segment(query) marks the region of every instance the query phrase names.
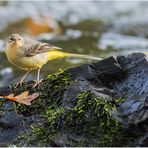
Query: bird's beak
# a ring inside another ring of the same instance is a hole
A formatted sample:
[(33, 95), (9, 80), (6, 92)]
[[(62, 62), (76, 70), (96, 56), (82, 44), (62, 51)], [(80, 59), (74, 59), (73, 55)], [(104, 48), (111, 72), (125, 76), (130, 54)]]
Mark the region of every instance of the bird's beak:
[(11, 41), (14, 43), (16, 43), (16, 40)]
[(10, 40), (9, 43), (16, 43), (16, 40), (14, 39), (12, 40)]

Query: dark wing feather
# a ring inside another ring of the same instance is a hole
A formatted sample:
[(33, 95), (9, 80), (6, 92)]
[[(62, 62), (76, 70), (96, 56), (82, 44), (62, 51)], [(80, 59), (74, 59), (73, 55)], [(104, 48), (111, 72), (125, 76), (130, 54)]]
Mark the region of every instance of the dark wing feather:
[(26, 56), (33, 56), (37, 54), (50, 51), (57, 50), (61, 50), (61, 48), (53, 46), (47, 43), (44, 43), (29, 39), (27, 39), (24, 44), (24, 48), (23, 46), (24, 50), (24, 52)]
[(38, 44), (38, 48), (36, 44), (35, 51), (36, 53), (40, 53), (45, 52), (52, 50), (61, 50), (61, 48), (53, 46), (47, 43), (42, 43)]

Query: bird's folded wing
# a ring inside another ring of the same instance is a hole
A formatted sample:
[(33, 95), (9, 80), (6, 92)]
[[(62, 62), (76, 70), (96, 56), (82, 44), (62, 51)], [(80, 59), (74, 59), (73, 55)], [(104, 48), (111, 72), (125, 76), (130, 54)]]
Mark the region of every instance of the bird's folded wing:
[(29, 57), (29, 56), (33, 56), (40, 53), (46, 52), (52, 50), (61, 50), (61, 48), (53, 46), (47, 43), (37, 42), (36, 42), (32, 43), (32, 44), (29, 48), (24, 50), (25, 54), (25, 55)]

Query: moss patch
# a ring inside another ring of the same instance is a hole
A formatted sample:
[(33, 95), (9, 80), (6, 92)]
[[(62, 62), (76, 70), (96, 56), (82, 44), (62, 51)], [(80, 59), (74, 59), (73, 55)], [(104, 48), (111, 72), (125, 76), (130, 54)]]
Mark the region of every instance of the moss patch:
[(28, 91), (31, 93), (35, 92), (39, 92), (40, 93), (40, 97), (36, 100), (33, 102), (31, 106), (28, 106), (16, 103), (18, 112), (26, 116), (29, 116), (33, 114), (37, 114), (44, 113), (44, 112), (47, 108), (47, 107), (52, 105), (53, 104), (60, 104), (60, 101), (63, 96), (64, 93), (66, 89), (70, 86), (72, 82), (70, 78), (70, 74), (66, 73), (64, 73), (61, 69), (60, 72), (56, 73), (57, 74), (50, 75), (49, 74), (48, 79), (42, 81), (42, 82), (38, 88), (32, 88), (32, 87), (34, 83), (35, 82), (31, 82), (23, 85), (23, 86), (16, 89), (13, 86), (12, 91), (12, 92), (16, 94), (20, 94), (22, 92), (27, 90)]
[[(34, 145), (35, 147), (36, 142), (34, 141), (38, 141), (40, 146), (47, 146), (54, 145), (54, 143), (52, 144), (57, 136), (58, 132), (68, 131), (72, 131), (69, 133), (73, 133), (80, 136), (85, 137), (83, 140), (75, 141), (70, 144), (73, 146), (113, 146), (115, 140), (118, 136), (120, 134), (121, 128), (120, 124), (114, 119), (112, 117), (111, 111), (116, 111), (116, 105), (123, 101), (122, 99), (106, 99), (98, 97), (94, 97), (94, 96), (90, 91), (79, 94), (75, 99), (75, 106), (72, 108), (61, 107), (62, 101), (63, 96), (68, 87), (73, 83), (70, 75), (62, 71), (53, 75), (49, 75), (47, 80), (44, 80), (41, 84), (41, 86), (35, 89), (32, 89), (32, 84), (25, 84), (20, 88), (16, 90), (13, 88), (11, 90), (17, 94), (23, 91), (27, 90), (32, 93), (35, 92), (40, 92), (40, 98), (34, 101), (31, 106), (28, 106), (17, 104), (17, 111), (25, 116), (29, 116), (35, 114), (39, 114), (44, 116), (44, 122), (41, 124), (37, 123), (31, 126), (29, 130), (31, 130), (31, 134), (29, 134), (29, 141), (30, 146)], [(25, 142), (25, 137), (24, 139)]]
[[(90, 92), (84, 92), (86, 93), (79, 94), (77, 97), (76, 106), (73, 108), (69, 109), (63, 108), (59, 108), (55, 107), (55, 105), (49, 107), (45, 112), (45, 116), (47, 119), (46, 123), (43, 129), (43, 127), (35, 129), (34, 127), (33, 132), (37, 139), (41, 139), (43, 134), (46, 135), (46, 141), (49, 141), (54, 140), (58, 131), (61, 131), (61, 129), (64, 131), (69, 129), (75, 133), (77, 134), (81, 134), (86, 137), (90, 137), (90, 141), (91, 143), (84, 141), (86, 140), (76, 143), (71, 144), (74, 146), (112, 146), (114, 141), (120, 133), (121, 129), (120, 125), (116, 120), (112, 118), (111, 111), (116, 110), (116, 104), (123, 101), (122, 99), (113, 100), (109, 100), (101, 98), (94, 98), (93, 94)], [(95, 141), (92, 143), (93, 139), (93, 137)]]

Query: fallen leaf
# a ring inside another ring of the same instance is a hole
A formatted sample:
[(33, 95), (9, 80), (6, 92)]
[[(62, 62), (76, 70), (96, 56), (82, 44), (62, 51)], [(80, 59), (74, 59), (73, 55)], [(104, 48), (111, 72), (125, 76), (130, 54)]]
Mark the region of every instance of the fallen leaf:
[(34, 93), (31, 95), (30, 96), (28, 91), (26, 91), (16, 96), (13, 95), (15, 94), (11, 94), (7, 96), (0, 96), (0, 98), (2, 98), (17, 102), (23, 104), (27, 105), (31, 105), (31, 101), (32, 101), (38, 97), (39, 95), (39, 93)]

